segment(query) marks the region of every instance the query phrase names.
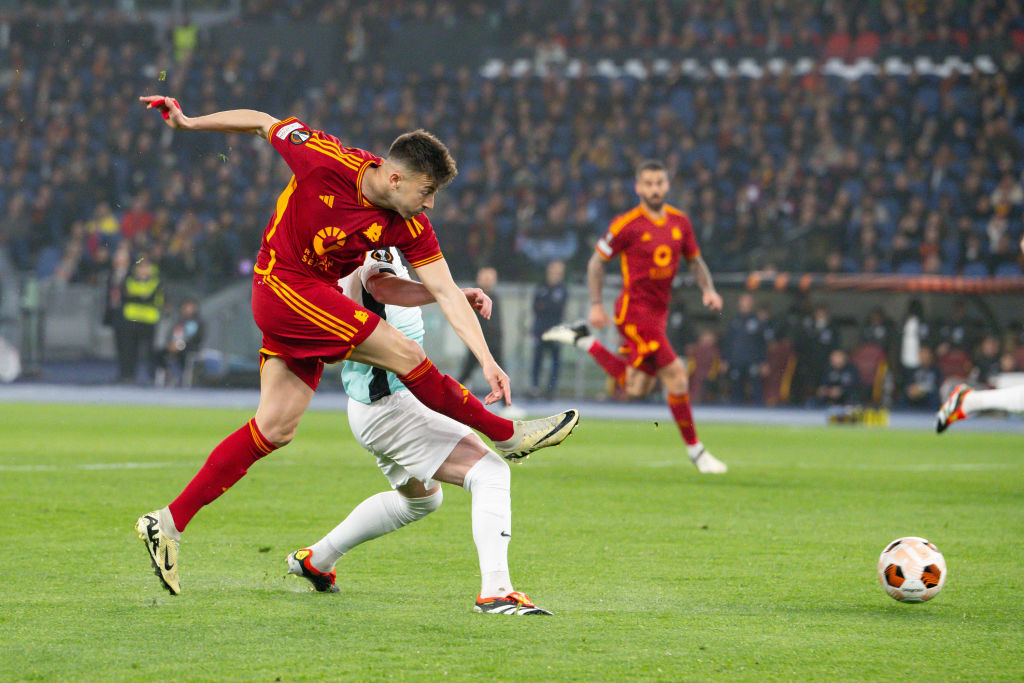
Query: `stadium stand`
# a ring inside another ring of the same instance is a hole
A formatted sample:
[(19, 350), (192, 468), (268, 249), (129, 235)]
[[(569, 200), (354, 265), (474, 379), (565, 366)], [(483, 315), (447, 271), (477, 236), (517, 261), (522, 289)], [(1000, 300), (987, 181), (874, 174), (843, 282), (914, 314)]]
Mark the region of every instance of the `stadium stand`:
[[(393, 136), (411, 127), (430, 128), (450, 143), (462, 174), (440, 199), (435, 219), (456, 275), (467, 276), (483, 265), (496, 264), (503, 280), (529, 279), (549, 260), (560, 257), (577, 274), (610, 218), (632, 206), (631, 169), (642, 157), (664, 157), (673, 175), (673, 202), (689, 211), (713, 272), (789, 271), (1021, 277), (1018, 244), (1024, 224), (1024, 13), (1019, 2), (769, 2), (573, 2), (571, 14), (541, 0), (410, 2), (387, 0), (362, 6), (342, 0), (247, 1), (236, 20), (347, 22), (338, 36), (344, 69), (322, 82), (310, 82), (309, 56), (301, 50), (250, 50), (212, 40), (210, 27), (162, 23), (118, 11), (80, 12), (24, 2), (0, 17), (0, 118), (17, 124), (0, 127), (0, 244), (19, 271), (65, 282), (102, 283), (119, 242), (159, 263), (162, 276), (206, 292), (246, 277), (272, 202), (288, 178), (271, 149), (253, 138), (172, 135), (157, 118), (137, 112), (136, 95), (157, 90), (173, 92), (195, 113), (248, 105), (282, 116), (293, 113), (362, 147), (383, 152)], [(499, 68), (424, 64), (404, 69), (375, 58), (372, 50), (390, 31), (426, 23), (487, 26)], [(698, 76), (686, 67), (686, 58), (738, 60), (754, 54), (791, 66), (723, 71), (709, 67)], [(620, 64), (629, 57), (649, 66), (667, 58), (667, 69), (597, 68), (604, 59)], [(544, 67), (518, 72), (506, 66), (522, 57)], [(773, 373), (767, 395), (777, 401), (784, 378)]]

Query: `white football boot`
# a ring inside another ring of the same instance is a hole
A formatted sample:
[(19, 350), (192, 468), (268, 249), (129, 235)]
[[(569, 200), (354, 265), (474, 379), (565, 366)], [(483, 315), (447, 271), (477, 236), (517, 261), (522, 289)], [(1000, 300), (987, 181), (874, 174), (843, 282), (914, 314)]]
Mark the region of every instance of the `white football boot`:
[[(145, 545), (150, 556), (154, 572), (171, 595), (177, 595), (181, 593), (177, 562), (178, 558), (179, 542), (170, 538), (161, 530), (161, 520), (163, 511), (154, 511), (139, 518), (135, 526), (139, 538)], [(168, 519), (164, 524), (172, 524)]]
[(571, 409), (557, 415), (539, 419), (523, 421), (513, 421), (514, 429), (513, 436), (507, 440), (494, 442), (495, 448), (500, 455), (513, 462), (525, 459), (533, 452), (542, 448), (557, 445), (569, 436), (579, 421), (579, 414), (577, 410)]

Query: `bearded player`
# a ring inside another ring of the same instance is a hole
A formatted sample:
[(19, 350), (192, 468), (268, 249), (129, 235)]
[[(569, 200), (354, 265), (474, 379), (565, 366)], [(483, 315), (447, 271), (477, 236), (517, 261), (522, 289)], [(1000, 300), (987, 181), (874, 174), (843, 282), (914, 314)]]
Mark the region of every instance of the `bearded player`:
[(157, 109), (172, 129), (256, 134), (269, 142), (294, 172), (265, 230), (254, 270), (251, 309), (262, 334), (259, 404), (254, 417), (218, 445), (180, 495), (167, 506), (140, 517), (135, 526), (150, 555), (157, 576), (172, 595), (181, 593), (177, 560), (181, 534), (195, 514), (238, 482), (253, 463), (291, 441), (318, 385), (324, 365), (349, 359), (389, 371), (425, 406), (485, 434), (504, 457), (518, 460), (536, 449), (558, 444), (574, 429), (579, 414), (574, 409), (547, 419), (514, 422), (493, 414), (453, 378), (441, 374), (426, 357), (420, 345), (341, 292), (337, 281), (361, 265), (367, 251), (395, 246), (402, 251), (459, 336), (475, 354), (491, 389), (486, 402), (511, 401), (509, 378), (493, 359), (468, 300), (453, 280), (425, 211), (432, 209), (436, 192), (450, 183), (458, 171), (445, 145), (423, 130), (403, 134), (393, 142), (386, 158), (343, 145), (336, 137), (313, 129), (294, 117), (282, 120), (255, 110), (231, 110), (198, 117), (186, 117), (177, 101), (160, 95), (139, 98), (149, 108)]
[[(684, 257), (702, 294), (703, 304), (713, 311), (721, 311), (723, 303), (713, 284), (709, 270), (701, 257), (690, 221), (684, 213), (666, 203), (669, 184), (667, 171), (661, 162), (650, 160), (642, 163), (637, 170), (635, 190), (641, 201), (637, 207), (613, 220), (606, 235), (599, 240), (587, 268), (590, 301), (589, 324), (559, 325), (545, 332), (542, 339), (576, 346), (590, 354), (597, 362), (625, 391), (631, 399), (649, 394), (658, 378), (666, 389), (668, 406), (681, 433), (690, 459), (701, 473), (725, 473), (727, 466), (711, 455), (697, 437), (688, 392), (688, 372), (667, 339), (666, 328), (672, 281)], [(590, 327), (603, 328), (610, 322), (602, 302), (602, 288), (606, 263), (616, 255), (620, 256), (624, 285), (615, 305), (615, 323), (622, 339), (618, 354), (612, 353), (592, 335)]]

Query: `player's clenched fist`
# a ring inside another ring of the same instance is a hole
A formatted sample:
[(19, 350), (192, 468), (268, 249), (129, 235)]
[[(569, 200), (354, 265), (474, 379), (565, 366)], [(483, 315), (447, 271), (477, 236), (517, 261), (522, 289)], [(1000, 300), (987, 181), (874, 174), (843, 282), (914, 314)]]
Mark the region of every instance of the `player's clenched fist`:
[(702, 298), (702, 303), (711, 310), (716, 311), (721, 311), (723, 307), (723, 299), (716, 291), (712, 290), (703, 291)]
[(609, 321), (607, 314), (601, 304), (596, 303), (591, 305), (588, 317), (588, 321), (591, 326), (598, 329), (606, 327), (608, 325)]
[(140, 101), (147, 104), (147, 109), (157, 109), (171, 128), (178, 129), (185, 128), (188, 120), (184, 115), (180, 106), (177, 100), (173, 98), (160, 95), (152, 95), (150, 96), (140, 96)]

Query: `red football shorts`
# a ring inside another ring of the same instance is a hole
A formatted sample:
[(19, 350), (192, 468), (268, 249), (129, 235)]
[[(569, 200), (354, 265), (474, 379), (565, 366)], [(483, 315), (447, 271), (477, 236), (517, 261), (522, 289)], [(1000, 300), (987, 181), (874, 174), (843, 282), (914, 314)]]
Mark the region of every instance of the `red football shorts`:
[(354, 348), (364, 341), (376, 327), (380, 320), (378, 316), (347, 297), (336, 286), (310, 278), (283, 278), (275, 273), (253, 276), (252, 308), (255, 321), (262, 332), (261, 367), (268, 357), (280, 357), (290, 370), (315, 391), (318, 386), (325, 363), (339, 362), (348, 358)]
[(673, 362), (677, 357), (666, 335), (666, 317), (638, 307), (630, 306), (625, 318), (617, 324), (622, 341), (619, 351), (625, 357), (628, 364), (652, 376), (656, 375), (657, 370)]

